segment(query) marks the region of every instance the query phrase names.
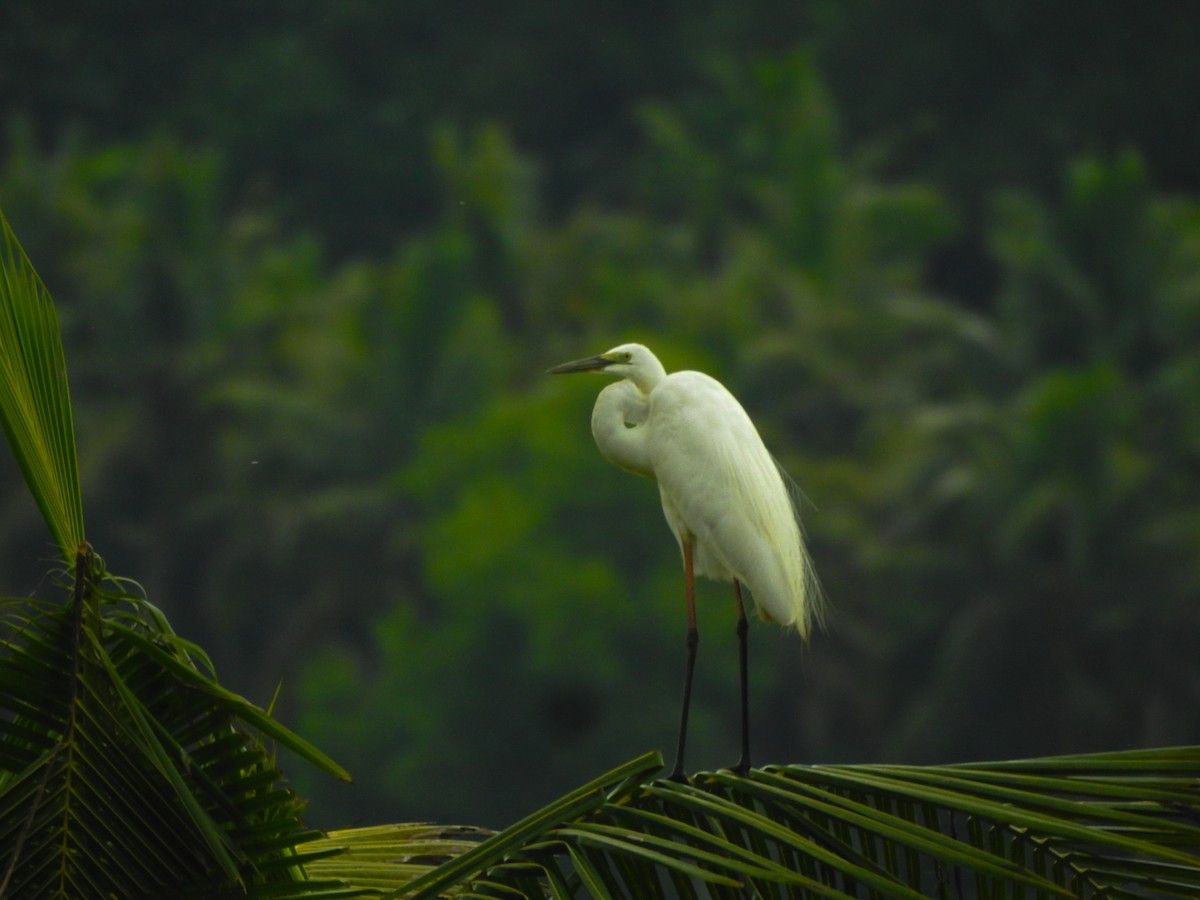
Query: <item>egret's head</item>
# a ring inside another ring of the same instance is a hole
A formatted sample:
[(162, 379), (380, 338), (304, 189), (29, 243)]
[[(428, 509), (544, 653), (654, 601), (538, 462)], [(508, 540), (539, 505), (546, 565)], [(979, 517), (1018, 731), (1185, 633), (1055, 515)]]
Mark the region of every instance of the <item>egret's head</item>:
[(619, 346), (599, 355), (562, 364), (548, 370), (548, 374), (562, 374), (578, 372), (598, 372), (632, 380), (642, 391), (648, 391), (664, 376), (665, 372), (660, 362), (648, 348), (638, 343), (628, 343)]

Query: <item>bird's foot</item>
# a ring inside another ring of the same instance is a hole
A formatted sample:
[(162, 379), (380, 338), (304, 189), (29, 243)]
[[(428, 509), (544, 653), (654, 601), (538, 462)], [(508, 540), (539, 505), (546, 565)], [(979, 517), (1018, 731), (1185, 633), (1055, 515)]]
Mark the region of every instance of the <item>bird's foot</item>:
[(688, 784), (690, 780), (682, 768), (676, 767), (667, 777), (668, 780), (683, 784)]
[(741, 777), (746, 776), (751, 769), (751, 765), (749, 759), (744, 757), (729, 770)]

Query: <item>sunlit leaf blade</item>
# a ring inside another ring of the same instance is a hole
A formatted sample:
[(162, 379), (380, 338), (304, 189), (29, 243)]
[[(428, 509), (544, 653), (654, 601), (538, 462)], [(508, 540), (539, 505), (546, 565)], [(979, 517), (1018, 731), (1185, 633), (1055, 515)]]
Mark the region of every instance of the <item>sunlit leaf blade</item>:
[(84, 538), (82, 507), (72, 418), (62, 343), (56, 314), (47, 290), (22, 249), (6, 218), (0, 213), (0, 339), (0, 415), (8, 442), (34, 499), (42, 513), (64, 559), (69, 561)]
[(313, 879), (334, 880), (365, 890), (393, 893), (428, 873), (439, 864), (475, 848), (490, 832), (477, 828), (433, 825), (418, 823), (367, 827), (333, 831), (300, 847), (301, 852), (323, 855), (305, 865), (308, 875)]

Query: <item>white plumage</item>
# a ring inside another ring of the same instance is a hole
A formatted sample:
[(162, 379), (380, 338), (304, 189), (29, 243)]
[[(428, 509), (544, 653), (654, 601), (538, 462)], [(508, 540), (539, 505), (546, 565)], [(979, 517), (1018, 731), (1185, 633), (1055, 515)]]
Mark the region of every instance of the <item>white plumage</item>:
[(734, 582), (738, 601), (743, 677), (743, 768), (748, 766), (748, 743), (745, 707), (745, 633), (739, 584), (749, 587), (760, 616), (808, 636), (811, 624), (820, 618), (820, 595), (803, 540), (793, 496), (787, 481), (742, 406), (717, 380), (696, 371), (668, 373), (650, 350), (639, 344), (623, 344), (601, 355), (556, 366), (551, 373), (596, 371), (623, 379), (601, 390), (592, 414), (592, 433), (602, 454), (616, 466), (657, 480), (664, 513), (683, 553), (689, 616), (689, 656), (676, 776), (682, 774), (682, 751), (696, 641), (692, 573)]
[(708, 375), (690, 370), (667, 374), (649, 348), (628, 343), (592, 359), (565, 364), (572, 371), (594, 370), (624, 377), (601, 391), (593, 410), (591, 431), (602, 454), (616, 466), (657, 480), (664, 514), (681, 547), (688, 538), (694, 542), (694, 572), (721, 581), (737, 580), (750, 589), (760, 616), (808, 636), (810, 624), (818, 615), (818, 593), (791, 494), (783, 476), (742, 406), (725, 387)]

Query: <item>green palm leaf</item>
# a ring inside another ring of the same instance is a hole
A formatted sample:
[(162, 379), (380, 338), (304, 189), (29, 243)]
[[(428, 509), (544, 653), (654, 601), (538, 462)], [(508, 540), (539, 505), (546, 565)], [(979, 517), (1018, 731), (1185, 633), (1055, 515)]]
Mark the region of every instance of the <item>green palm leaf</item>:
[(6, 219), (0, 211), (0, 413), (7, 439), (29, 488), (48, 525), (64, 560), (70, 561), (84, 538), (82, 507), (73, 426), (63, 351), (55, 310), (47, 290), (19, 244)]
[[(0, 658), (0, 896), (49, 898), (174, 896), (200, 890), (206, 896), (243, 895), (251, 888), (278, 897), (320, 896), (337, 885), (304, 880), (303, 864), (317, 851), (298, 855), (295, 846), (316, 836), (302, 825), (302, 803), (286, 785), (262, 739), (242, 725), (245, 701), (227, 694), (199, 670), (185, 643), (176, 640), (138, 598), (101, 588), (102, 569), (90, 552), (81, 553), (73, 598), (65, 605), (30, 599), (2, 601), (4, 657)], [(296, 737), (287, 743), (314, 759), (322, 757)]]
[[(424, 871), (380, 862), (372, 871), (371, 889), (396, 897), (470, 896), (475, 897), (883, 897), (1192, 897), (1200, 894), (1200, 746), (956, 766), (785, 766), (754, 770), (742, 778), (726, 771), (697, 775), (688, 785), (654, 778), (662, 763), (656, 753), (632, 761), (439, 866)], [(309, 872), (363, 886), (348, 869), (333, 871), (334, 859), (310, 863)], [(351, 847), (355, 833), (344, 832), (340, 840)]]
[(350, 777), (329, 758), (249, 702), (218, 685), (205, 654), (170, 630), (162, 613), (112, 580), (85, 540), (65, 366), (56, 317), (48, 294), (0, 213), (0, 417), (16, 459), (69, 567), (61, 579), (72, 585), (64, 602), (0, 598), (0, 897), (43, 898), (202, 896), (347, 897), (343, 884), (308, 879), (303, 865), (326, 850), (296, 851), (297, 844), (314, 839), (300, 817), (302, 803), (286, 785), (265, 741), (268, 737), (337, 777)]
[(460, 826), (440, 826), (418, 823), (366, 827), (333, 831), (304, 845), (301, 849), (307, 855), (315, 855), (318, 859), (305, 866), (311, 875), (329, 881), (337, 880), (348, 888), (352, 885), (374, 895), (387, 894), (428, 874), (441, 864), (467, 853), (477, 847), (481, 838), (492, 834), (484, 829)]

